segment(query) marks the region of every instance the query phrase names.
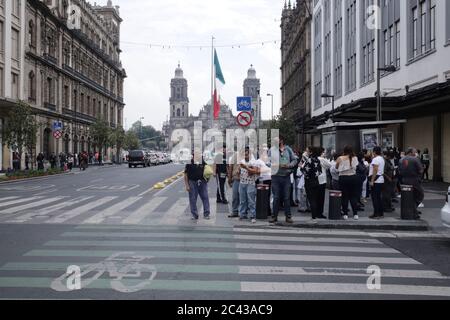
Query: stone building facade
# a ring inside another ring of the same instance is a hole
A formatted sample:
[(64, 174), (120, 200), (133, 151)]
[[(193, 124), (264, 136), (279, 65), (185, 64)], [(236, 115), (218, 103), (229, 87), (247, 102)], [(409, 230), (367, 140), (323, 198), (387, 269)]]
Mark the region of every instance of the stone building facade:
[(311, 142), (308, 135), (304, 133), (304, 124), (311, 116), (311, 111), (310, 107), (311, 101), (310, 89), (311, 81), (311, 70), (310, 66), (311, 60), (311, 52), (310, 29), (311, 27), (310, 0), (297, 0), (293, 7), (291, 2), (285, 4), (282, 14), (281, 25), (281, 37), (282, 41), (281, 50), (282, 62), (281, 66), (282, 80), (281, 88), (282, 94), (282, 105), (281, 109), (282, 115), (290, 119), (294, 119), (296, 130), (296, 146), (303, 149)]
[[(110, 0), (106, 6), (93, 6), (84, 0), (13, 0), (21, 2), (23, 13), (20, 55), (23, 62), (21, 66), (22, 92), (11, 100), (21, 99), (31, 105), (38, 113), (37, 119), (41, 126), (38, 136), (35, 154), (42, 152), (47, 156), (52, 153), (68, 152), (75, 153), (82, 151), (95, 152), (97, 148), (92, 142), (89, 130), (90, 125), (99, 117), (107, 121), (112, 128), (123, 125), (123, 85), (126, 74), (120, 60), (120, 25), (122, 21), (119, 14), (119, 7), (113, 6)], [(62, 139), (54, 139), (53, 134), (53, 121), (61, 121), (63, 125)], [(104, 160), (112, 160), (115, 150), (105, 149)], [(8, 161), (3, 161), (3, 169), (9, 167)]]
[[(236, 121), (236, 117), (228, 105), (221, 98), (221, 108), (218, 120), (213, 120), (213, 110), (210, 99), (199, 112), (198, 116), (194, 116), (189, 113), (188, 80), (184, 77), (183, 71), (179, 64), (175, 71), (175, 76), (171, 81), (171, 95), (169, 100), (170, 104), (170, 116), (168, 121), (163, 124), (163, 134), (165, 137), (170, 149), (172, 148), (171, 137), (174, 130), (181, 129), (187, 129), (193, 137), (195, 121), (201, 121), (203, 133), (208, 129), (215, 128), (224, 131), (227, 129), (236, 129), (241, 128)], [(253, 110), (252, 112), (254, 119), (248, 129), (256, 129), (261, 115), (260, 80), (256, 76), (256, 72), (255, 67), (251, 66), (243, 83), (243, 96), (252, 96), (252, 104)]]

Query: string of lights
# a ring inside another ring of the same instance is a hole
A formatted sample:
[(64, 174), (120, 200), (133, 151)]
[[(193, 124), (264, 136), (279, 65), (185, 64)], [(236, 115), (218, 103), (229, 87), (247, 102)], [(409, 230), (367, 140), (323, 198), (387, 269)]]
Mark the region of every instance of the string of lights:
[[(147, 43), (136, 42), (122, 41), (121, 44), (127, 45), (144, 46), (150, 48), (173, 49), (198, 49), (202, 50), (204, 48), (210, 48), (212, 45), (189, 45), (169, 44)], [(258, 45), (261, 46), (280, 43), (280, 40), (267, 40), (265, 41), (254, 42), (248, 43), (224, 44), (216, 44), (215, 47), (218, 48), (229, 48), (233, 49), (245, 47), (256, 46)]]

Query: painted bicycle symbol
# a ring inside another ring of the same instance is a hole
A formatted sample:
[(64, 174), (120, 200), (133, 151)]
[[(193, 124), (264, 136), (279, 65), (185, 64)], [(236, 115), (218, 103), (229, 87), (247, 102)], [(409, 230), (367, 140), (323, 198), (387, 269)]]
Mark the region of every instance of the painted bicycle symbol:
[[(147, 287), (154, 279), (157, 273), (156, 267), (153, 265), (140, 263), (145, 260), (155, 258), (151, 256), (141, 256), (137, 255), (133, 252), (120, 252), (112, 255), (106, 259), (98, 263), (85, 265), (80, 267), (81, 271), (80, 278), (81, 284), (80, 289), (86, 288), (96, 280), (98, 280), (106, 271), (111, 279), (110, 283), (112, 289), (124, 293), (130, 293), (139, 291)], [(61, 292), (65, 292), (74, 291), (67, 284), (70, 275), (66, 273), (52, 281), (51, 288), (56, 291)]]

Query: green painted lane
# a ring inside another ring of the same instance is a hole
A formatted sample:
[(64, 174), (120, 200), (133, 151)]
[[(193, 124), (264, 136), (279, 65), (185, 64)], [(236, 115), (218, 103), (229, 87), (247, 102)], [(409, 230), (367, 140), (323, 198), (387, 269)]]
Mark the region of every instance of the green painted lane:
[[(185, 273), (228, 274), (239, 274), (239, 267), (230, 265), (188, 265), (166, 264), (153, 264), (156, 268), (157, 272), (162, 272), (171, 273), (175, 272), (180, 273)], [(0, 271), (66, 271), (68, 266), (74, 265), (79, 266), (91, 265), (96, 263), (76, 262), (63, 262), (65, 263), (57, 262), (10, 262), (1, 267), (0, 266)]]
[(233, 234), (201, 233), (194, 233), (192, 232), (188, 233), (184, 232), (162, 233), (156, 233), (134, 232), (116, 232), (118, 233), (110, 232), (66, 232), (61, 235), (64, 237), (77, 237), (85, 239), (86, 238), (96, 238), (100, 237), (105, 238), (166, 238), (199, 239), (199, 238), (204, 239), (208, 238), (213, 239), (233, 239)]
[[(140, 290), (161, 290), (184, 291), (217, 291), (222, 292), (226, 291), (231, 292), (241, 292), (241, 286), (239, 281), (224, 281), (182, 280), (153, 280)], [(0, 277), (0, 287), (5, 288), (32, 288), (51, 289), (51, 285), (54, 280), (50, 278), (30, 277)], [(99, 289), (112, 290), (111, 284), (111, 280), (107, 279), (97, 279), (81, 290), (88, 289)], [(133, 286), (141, 284), (143, 280), (127, 279), (122, 282), (127, 286)]]
[[(219, 252), (198, 252), (180, 251), (176, 252), (154, 251), (138, 251), (132, 250), (135, 255), (163, 258), (179, 258), (202, 259), (228, 259), (237, 260), (237, 253)], [(117, 253), (117, 250), (31, 250), (23, 256), (38, 257), (94, 257), (107, 258)]]
[(55, 240), (49, 241), (43, 245), (46, 246), (53, 246), (57, 247), (61, 246), (74, 247), (82, 247), (86, 246), (95, 247), (164, 247), (190, 248), (188, 247), (199, 248), (236, 248), (235, 243), (229, 242), (197, 242), (193, 239), (187, 239), (184, 241), (116, 241), (103, 241), (75, 240)]

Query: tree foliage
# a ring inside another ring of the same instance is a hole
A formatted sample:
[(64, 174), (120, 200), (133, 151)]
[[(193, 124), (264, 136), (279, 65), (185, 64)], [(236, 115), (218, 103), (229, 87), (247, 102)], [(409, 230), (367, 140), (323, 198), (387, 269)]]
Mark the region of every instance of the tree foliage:
[(164, 149), (166, 146), (161, 131), (156, 130), (153, 126), (149, 125), (148, 126), (144, 126), (141, 121), (136, 121), (132, 126), (129, 131), (135, 133), (135, 134), (141, 142), (142, 146), (146, 148), (153, 149)]
[(123, 148), (126, 150), (134, 150), (139, 149), (140, 145), (139, 139), (133, 131), (129, 131), (125, 133)]
[(31, 106), (20, 100), (17, 105), (8, 113), (7, 120), (2, 132), (3, 140), (7, 145), (8, 147), (18, 151), (21, 156), (25, 148), (31, 154), (36, 145), (39, 126), (35, 118), (35, 115), (32, 110)]
[(94, 143), (97, 145), (100, 154), (103, 154), (103, 147), (111, 142), (111, 137), (112, 131), (110, 127), (108, 122), (100, 118), (97, 118), (96, 122), (90, 127), (90, 133)]
[(295, 144), (296, 138), (295, 127), (295, 123), (293, 119), (289, 118), (284, 115), (279, 115), (272, 121), (268, 121), (264, 123), (262, 128), (269, 130), (268, 135), (270, 139), (270, 129), (278, 129), (281, 136), (284, 136), (286, 144), (293, 146)]

